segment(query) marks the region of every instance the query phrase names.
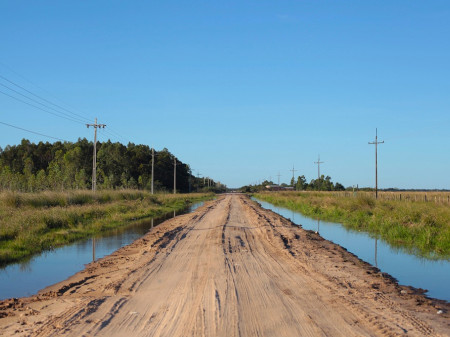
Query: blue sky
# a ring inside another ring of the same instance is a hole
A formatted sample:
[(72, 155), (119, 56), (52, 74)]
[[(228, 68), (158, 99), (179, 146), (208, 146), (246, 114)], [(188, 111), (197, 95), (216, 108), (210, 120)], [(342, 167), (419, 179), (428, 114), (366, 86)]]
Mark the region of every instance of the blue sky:
[[(277, 177), (279, 171), (282, 183), (290, 181), (292, 164), (309, 180), (316, 177), (318, 153), (325, 163), (321, 167), (322, 173), (345, 185), (374, 186), (374, 146), (367, 143), (374, 139), (377, 126), (379, 139), (386, 142), (379, 146), (379, 186), (406, 188), (450, 188), (450, 132), (450, 1), (120, 1), (1, 1), (0, 5), (1, 19), (0, 75), (40, 96), (84, 117), (107, 124), (108, 133), (102, 131), (99, 139), (150, 145), (158, 149), (166, 147), (182, 161), (190, 164), (195, 173), (211, 177), (233, 187)], [(73, 142), (79, 137), (93, 138), (93, 132), (81, 124), (59, 118), (0, 94), (0, 121)], [(19, 143), (21, 139), (53, 141), (0, 124), (0, 146)], [(21, 97), (1, 85), (0, 90)], [(1, 84), (18, 89), (1, 78)]]

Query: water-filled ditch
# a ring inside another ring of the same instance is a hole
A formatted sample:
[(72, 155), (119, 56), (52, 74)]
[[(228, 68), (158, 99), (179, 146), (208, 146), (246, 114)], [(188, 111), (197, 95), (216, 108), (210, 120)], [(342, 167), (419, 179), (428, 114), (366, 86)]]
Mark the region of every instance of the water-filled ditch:
[(426, 294), (431, 297), (442, 299), (450, 302), (450, 261), (446, 260), (430, 260), (413, 255), (399, 248), (392, 247), (389, 244), (366, 233), (347, 229), (342, 224), (327, 222), (307, 217), (297, 212), (281, 207), (275, 206), (269, 203), (253, 198), (251, 198), (261, 204), (264, 208), (269, 209), (287, 218), (304, 229), (316, 231), (324, 238), (342, 246), (360, 258), (392, 276), (398, 280), (400, 284), (407, 285), (428, 290)]
[(0, 299), (15, 297), (29, 296), (50, 285), (61, 281), (83, 269), (85, 265), (97, 259), (110, 254), (120, 248), (131, 243), (145, 234), (153, 227), (174, 216), (189, 213), (201, 206), (204, 202), (198, 202), (177, 213), (173, 212), (168, 213), (162, 217), (142, 221), (128, 226), (103, 233), (99, 236), (80, 241), (42, 253), (33, 257), (26, 262), (10, 264), (0, 270)]

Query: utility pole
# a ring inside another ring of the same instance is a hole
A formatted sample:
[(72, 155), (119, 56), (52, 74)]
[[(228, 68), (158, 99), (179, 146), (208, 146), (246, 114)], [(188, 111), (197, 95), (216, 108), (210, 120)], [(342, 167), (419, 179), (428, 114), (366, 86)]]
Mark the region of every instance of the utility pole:
[(201, 180), (200, 181), (200, 176), (201, 174), (198, 170), (197, 172), (197, 192), (198, 192)]
[(292, 175), (293, 183), (293, 187), (295, 184), (295, 179), (294, 172), (295, 172), (299, 170), (295, 170), (294, 164), (292, 170), (289, 171), (292, 171), (293, 177)]
[(375, 182), (375, 190), (376, 200), (378, 196), (378, 187), (377, 170), (377, 146), (378, 144), (382, 144), (385, 142), (383, 141), (378, 142), (377, 137), (377, 127), (376, 129), (376, 135), (375, 140), (374, 142), (370, 142), (367, 144), (371, 145), (375, 145)]
[(278, 178), (278, 186), (280, 186), (280, 178), (281, 174), (278, 172), (277, 176)]
[(177, 164), (175, 156), (174, 159), (174, 192), (172, 193), (176, 194), (176, 168)]
[(189, 166), (188, 167), (188, 171), (189, 177), (188, 181), (189, 187), (189, 193), (191, 193), (191, 182), (192, 172)]
[(152, 146), (152, 154), (151, 171), (151, 194), (154, 194), (154, 149)]
[(317, 162), (313, 162), (318, 165), (318, 180), (320, 180), (320, 164), (325, 162), (321, 162), (320, 159), (320, 155), (319, 153), (318, 160)]
[(106, 126), (106, 124), (97, 124), (97, 118), (95, 118), (95, 123), (93, 124), (86, 124), (87, 128), (91, 127), (90, 126), (94, 127), (94, 142), (93, 159), (93, 163), (92, 182), (92, 191), (95, 192), (96, 190), (96, 153), (97, 133), (97, 128), (105, 128)]

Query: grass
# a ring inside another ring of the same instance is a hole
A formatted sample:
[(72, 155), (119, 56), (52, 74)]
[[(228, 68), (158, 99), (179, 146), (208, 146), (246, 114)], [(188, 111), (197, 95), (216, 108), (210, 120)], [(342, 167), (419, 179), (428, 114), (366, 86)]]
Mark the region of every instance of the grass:
[(424, 202), (420, 201), (414, 202), (407, 202), (400, 200), (376, 200), (367, 194), (348, 197), (339, 196), (331, 192), (269, 192), (253, 194), (258, 199), (299, 212), (307, 216), (324, 220), (342, 223), (347, 228), (367, 232), (384, 240), (393, 246), (405, 248), (410, 252), (423, 257), (437, 259), (450, 259), (450, 207), (447, 203)]
[(70, 243), (74, 241), (116, 228), (125, 226), (138, 220), (153, 217), (159, 217), (168, 212), (184, 209), (189, 203), (213, 198), (213, 194), (158, 194), (152, 195), (148, 192), (133, 190), (123, 190), (119, 191), (101, 191), (94, 193), (87, 191), (24, 193), (0, 193), (0, 266), (13, 262), (24, 260), (37, 253)]

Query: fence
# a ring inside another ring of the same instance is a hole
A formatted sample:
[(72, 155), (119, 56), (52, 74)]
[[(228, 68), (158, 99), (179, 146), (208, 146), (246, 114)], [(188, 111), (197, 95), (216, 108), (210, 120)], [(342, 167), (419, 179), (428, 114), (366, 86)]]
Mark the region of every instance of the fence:
[[(419, 192), (397, 191), (399, 192), (378, 191), (378, 199), (383, 200), (395, 200), (409, 202), (433, 202), (443, 204), (450, 204), (450, 192)], [(334, 196), (339, 197), (349, 197), (364, 196), (371, 197), (375, 198), (375, 192), (359, 191), (353, 191), (331, 192)]]

